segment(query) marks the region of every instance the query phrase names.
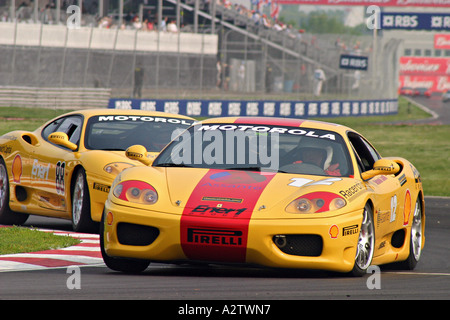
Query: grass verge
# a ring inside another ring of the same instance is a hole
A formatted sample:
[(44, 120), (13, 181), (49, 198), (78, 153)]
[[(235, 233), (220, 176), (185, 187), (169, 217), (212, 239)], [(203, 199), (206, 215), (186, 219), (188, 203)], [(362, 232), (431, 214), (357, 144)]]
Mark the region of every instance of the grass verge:
[(407, 124), (398, 125), (388, 124), (389, 122), (414, 120), (427, 118), (431, 116), (420, 109), (408, 103), (406, 99), (400, 97), (399, 102), (399, 112), (397, 115), (385, 116), (377, 116), (354, 118), (338, 118), (326, 120), (348, 126), (365, 136), (384, 157), (401, 157), (407, 159), (418, 169), (421, 174), (425, 196), (443, 196), (450, 197), (450, 185), (449, 181), (450, 173), (450, 145), (448, 141), (450, 134), (450, 125), (405, 125)]
[(53, 233), (40, 231), (35, 229), (14, 226), (12, 227), (4, 227), (0, 228), (0, 255), (20, 253), (33, 252), (41, 251), (45, 250), (62, 248), (72, 246), (80, 243), (80, 239), (75, 239), (69, 236), (54, 235)]
[(31, 108), (5, 107), (0, 107), (0, 135), (11, 131), (20, 130), (29, 131), (33, 131), (46, 122), (51, 119), (61, 114), (69, 112), (69, 110), (55, 110), (51, 109)]

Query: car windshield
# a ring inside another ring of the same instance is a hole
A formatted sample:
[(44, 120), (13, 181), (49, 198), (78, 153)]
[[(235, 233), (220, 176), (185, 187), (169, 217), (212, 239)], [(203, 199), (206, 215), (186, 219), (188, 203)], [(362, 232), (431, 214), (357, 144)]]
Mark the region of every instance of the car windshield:
[(187, 167), (237, 170), (270, 171), (300, 174), (306, 174), (332, 176), (348, 176), (353, 174), (350, 158), (343, 138), (335, 132), (308, 128), (245, 124), (217, 124), (196, 124), (180, 135), (156, 158), (152, 166), (165, 167)]
[(87, 149), (100, 150), (114, 150), (123, 151), (132, 145), (140, 144), (146, 147), (149, 152), (160, 152), (172, 139), (182, 132), (194, 122), (184, 119), (130, 115), (98, 115), (90, 118), (87, 125), (85, 137), (85, 146)]

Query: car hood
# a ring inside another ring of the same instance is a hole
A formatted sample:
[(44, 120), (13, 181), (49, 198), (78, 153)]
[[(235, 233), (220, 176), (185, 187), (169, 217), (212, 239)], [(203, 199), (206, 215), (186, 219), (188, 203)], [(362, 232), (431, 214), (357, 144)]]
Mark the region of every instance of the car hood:
[(183, 214), (237, 218), (249, 218), (251, 213), (255, 212), (252, 218), (280, 218), (279, 212), (284, 212), (287, 205), (292, 201), (304, 194), (321, 191), (337, 193), (347, 200), (352, 196), (358, 195), (367, 188), (360, 181), (350, 178), (332, 177), (264, 172), (225, 170), (207, 169), (166, 168), (166, 174), (167, 190), (171, 203), (183, 208)]
[[(118, 172), (113, 172), (113, 175), (107, 173), (104, 169), (106, 165), (111, 164), (116, 164), (122, 163), (129, 164), (133, 166), (144, 166), (141, 162), (134, 160), (129, 159), (125, 154), (125, 151), (116, 151), (94, 150), (88, 150), (80, 153), (79, 158), (83, 166), (89, 175), (101, 175), (107, 177), (112, 181), (118, 173), (126, 167), (119, 165), (117, 165)], [(155, 152), (149, 152), (149, 157), (154, 158), (159, 154)]]

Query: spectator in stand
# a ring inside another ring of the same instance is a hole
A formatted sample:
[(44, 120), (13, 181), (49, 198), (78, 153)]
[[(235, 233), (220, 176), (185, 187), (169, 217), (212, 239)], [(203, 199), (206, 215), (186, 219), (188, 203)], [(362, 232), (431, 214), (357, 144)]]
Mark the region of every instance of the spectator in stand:
[(178, 30), (177, 26), (174, 20), (172, 20), (168, 23), (167, 27), (167, 31), (169, 32), (176, 33), (178, 32)]
[(99, 22), (98, 27), (101, 28), (109, 29), (111, 27), (112, 23), (112, 19), (109, 17), (105, 17), (101, 18)]
[(148, 21), (147, 18), (144, 22), (143, 27), (144, 30), (149, 31), (153, 31), (154, 29), (154, 23), (152, 21)]
[(319, 67), (317, 67), (314, 71), (314, 95), (317, 97), (321, 95), (322, 87), (325, 80), (326, 82), (326, 77), (324, 71)]
[[(225, 8), (230, 9), (232, 8), (232, 3), (228, 0), (223, 0), (222, 4)], [(218, 3), (220, 2), (219, 0)]]
[(285, 25), (283, 25), (283, 23), (278, 20), (276, 20), (274, 25), (273, 28), (275, 31), (280, 32), (278, 31), (283, 31), (285, 29)]
[(302, 41), (302, 36), (305, 31), (304, 29), (299, 29), (296, 37), (298, 42)]
[(223, 87), (225, 91), (228, 91), (229, 87), (230, 80), (230, 76), (231, 66), (229, 64), (225, 63), (223, 66), (223, 68), (222, 72), (224, 72), (224, 78)]
[(5, 22), (7, 22), (9, 19), (8, 12), (5, 10), (4, 10), (1, 15), (1, 17), (0, 21)]
[(273, 71), (272, 67), (270, 63), (267, 63), (266, 66), (265, 83), (265, 88), (267, 93), (271, 92), (272, 91), (273, 77)]
[(44, 7), (46, 8), (41, 9), (40, 16), (40, 21), (45, 24), (54, 24), (53, 12), (52, 11), (50, 4), (48, 4)]
[(216, 72), (217, 70), (216, 79), (216, 86), (217, 88), (221, 88), (222, 86), (222, 68), (221, 61), (219, 60), (217, 60), (216, 65)]
[(136, 16), (133, 20), (133, 28), (137, 30), (143, 29), (142, 28), (143, 26), (139, 18), (139, 17)]
[(138, 98), (140, 99), (142, 94), (142, 90), (144, 75), (144, 68), (140, 65), (139, 65), (135, 67), (134, 81), (133, 98)]
[(260, 25), (261, 16), (259, 12), (254, 10), (252, 12), (252, 21), (253, 21), (255, 25)]
[(296, 38), (296, 34), (298, 33), (293, 27), (291, 24), (289, 24), (286, 29), (286, 33), (289, 38), (294, 39)]
[(245, 80), (246, 76), (245, 62), (243, 61), (242, 60), (238, 70), (238, 90), (241, 91), (247, 91)]
[(158, 29), (160, 31), (166, 32), (167, 30), (167, 23), (168, 17), (163, 17), (165, 18), (161, 19), (161, 24)]
[(263, 14), (262, 19), (262, 20), (264, 27), (269, 29), (272, 28), (272, 23), (270, 19), (268, 18), (266, 14)]

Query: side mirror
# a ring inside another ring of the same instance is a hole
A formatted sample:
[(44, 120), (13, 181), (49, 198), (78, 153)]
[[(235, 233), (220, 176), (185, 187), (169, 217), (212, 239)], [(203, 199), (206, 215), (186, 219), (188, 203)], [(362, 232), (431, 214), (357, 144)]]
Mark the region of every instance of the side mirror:
[(395, 174), (399, 172), (400, 170), (400, 166), (395, 162), (391, 160), (387, 159), (379, 159), (381, 160), (377, 160), (374, 164), (374, 168), (371, 170), (362, 173), (362, 177), (365, 181), (366, 180), (370, 179), (377, 175), (386, 175)]
[(74, 143), (70, 142), (67, 134), (63, 132), (53, 132), (55, 133), (51, 133), (48, 137), (48, 140), (53, 143), (57, 145), (60, 145), (64, 147), (68, 148), (73, 151), (74, 151), (79, 147)]
[(141, 145), (135, 145), (128, 147), (125, 152), (125, 155), (130, 159), (139, 161), (145, 165), (150, 166), (153, 162), (153, 158), (151, 158), (147, 151), (145, 147)]

